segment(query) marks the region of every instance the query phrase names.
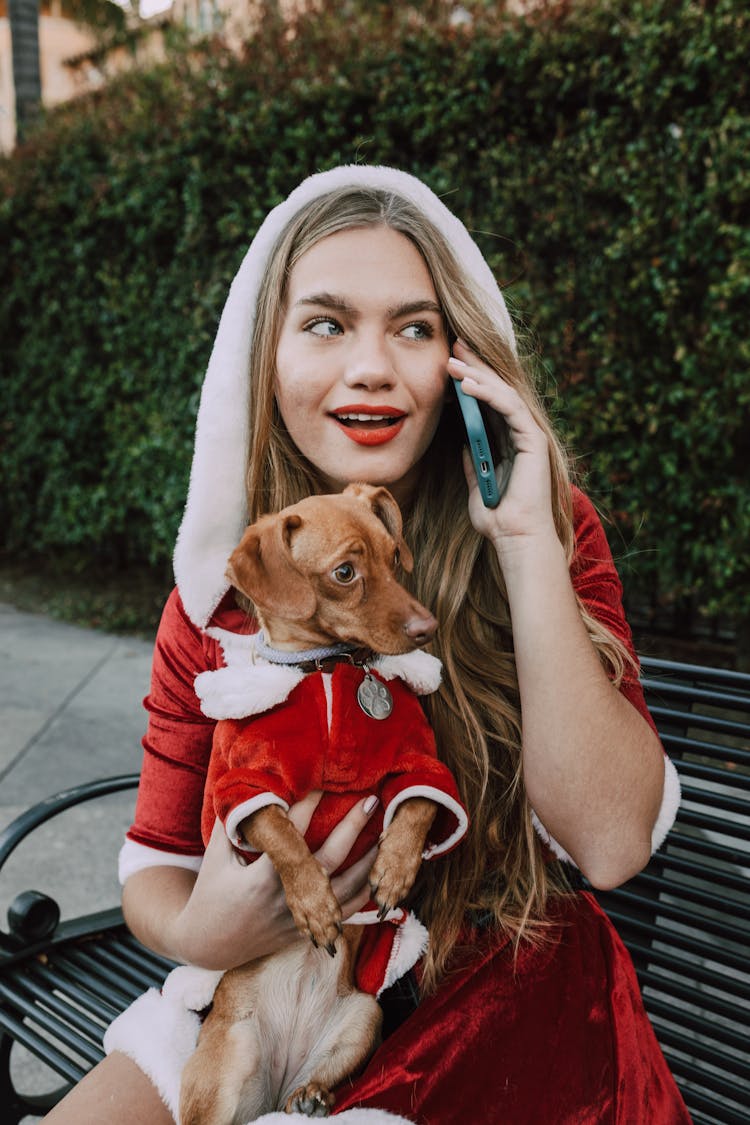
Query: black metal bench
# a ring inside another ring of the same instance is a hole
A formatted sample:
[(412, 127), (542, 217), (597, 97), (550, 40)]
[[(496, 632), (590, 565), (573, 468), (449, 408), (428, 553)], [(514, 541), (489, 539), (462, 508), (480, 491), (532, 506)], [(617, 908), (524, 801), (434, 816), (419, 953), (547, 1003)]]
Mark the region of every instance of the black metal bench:
[[(683, 804), (673, 831), (646, 871), (617, 891), (598, 895), (634, 957), (648, 1012), (696, 1125), (744, 1125), (750, 1118), (750, 969), (747, 952), (750, 923), (747, 883), (750, 855), (750, 675), (654, 660), (642, 661), (647, 697), (666, 747), (682, 776)], [(172, 964), (142, 948), (126, 931), (119, 908), (60, 924), (52, 901), (28, 891), (11, 906), (8, 933), (0, 932), (0, 1105), (6, 1125), (15, 1125), (25, 1114), (42, 1114), (102, 1056), (102, 1034), (109, 1021), (146, 987), (159, 984)], [(0, 836), (0, 868), (21, 840), (47, 819), (80, 802), (136, 785), (136, 774), (84, 785), (41, 803), (17, 819)], [(42, 1098), (21, 1097), (11, 1082), (9, 1063), (13, 1042), (22, 1043), (65, 1081), (61, 1088)]]
[[(26, 1115), (43, 1115), (103, 1057), (102, 1038), (109, 1023), (146, 988), (160, 984), (174, 964), (144, 948), (127, 931), (119, 907), (61, 923), (55, 901), (32, 890), (18, 895), (9, 908), (9, 932), (0, 931), (0, 1121), (5, 1125), (15, 1125)], [(138, 774), (129, 774), (83, 785), (53, 796), (19, 816), (0, 835), (0, 869), (21, 841), (45, 821), (82, 802), (138, 786)], [(15, 1089), (10, 1070), (11, 1049), (17, 1041), (64, 1080), (60, 1087), (42, 1096), (24, 1095)]]

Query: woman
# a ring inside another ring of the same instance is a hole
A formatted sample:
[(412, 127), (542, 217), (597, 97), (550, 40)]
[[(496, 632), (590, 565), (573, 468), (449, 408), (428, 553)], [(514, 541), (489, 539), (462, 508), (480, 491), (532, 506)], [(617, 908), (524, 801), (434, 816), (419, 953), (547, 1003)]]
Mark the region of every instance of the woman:
[[(121, 857), (125, 918), (142, 942), (177, 959), (221, 971), (298, 939), (270, 863), (240, 867), (218, 828), (203, 855), (199, 813), (213, 725), (201, 714), (192, 686), (196, 673), (238, 659), (252, 623), (225, 579), (226, 561), (247, 522), (314, 492), (339, 490), (352, 480), (386, 485), (400, 502), (414, 559), (414, 593), (440, 621), (432, 651), (444, 662), (444, 687), (424, 703), (443, 759), (455, 774), (472, 825), (464, 843), (440, 863), (423, 865), (413, 903), (432, 938), (418, 976), (422, 1002), (377, 1051), (363, 1075), (340, 1090), (336, 1109), (379, 1107), (413, 1122), (688, 1122), (687, 1114), (646, 1019), (629, 959), (611, 926), (588, 894), (571, 894), (560, 858), (577, 866), (596, 888), (614, 887), (640, 870), (671, 824), (680, 794), (644, 705), (618, 582), (600, 523), (587, 499), (570, 485), (565, 458), (520, 358), (506, 307), (491, 273), (465, 228), (423, 184), (391, 168), (343, 167), (307, 179), (262, 225), (231, 288), (204, 385), (188, 500), (175, 554), (176, 589), (165, 610), (156, 646), (138, 810)], [(176, 1030), (155, 1001), (149, 1046), (120, 1023), (108, 1043), (111, 1054), (48, 1119), (86, 1122), (107, 1105), (108, 1121), (173, 1121), (155, 1088), (175, 1085), (184, 1053), (165, 1064)], [(508, 428), (515, 453), (507, 491), (496, 510), (483, 507), (466, 453), (449, 374)], [(368, 817), (363, 802), (338, 826), (318, 856), (335, 873)], [(332, 882), (347, 918), (367, 900), (368, 857)], [(314, 807), (314, 793), (292, 811), (303, 829)]]

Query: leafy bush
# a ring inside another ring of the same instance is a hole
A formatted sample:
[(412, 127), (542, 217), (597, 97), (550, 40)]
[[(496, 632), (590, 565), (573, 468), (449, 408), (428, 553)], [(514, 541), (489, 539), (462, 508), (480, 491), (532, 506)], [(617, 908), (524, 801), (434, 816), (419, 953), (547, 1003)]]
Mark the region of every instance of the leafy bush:
[(468, 4), (473, 22), (456, 21), (453, 5), (434, 0), (407, 7), (353, 2), (301, 18), (292, 32), (269, 18), (237, 58), (217, 43), (175, 51), (168, 65), (119, 80), (108, 89), (52, 112), (28, 143), (0, 165), (0, 279), (4, 378), (2, 522), (5, 551), (163, 566), (171, 551), (186, 488), (198, 391), (228, 284), (260, 220), (304, 174), (345, 161), (390, 162), (422, 176), (474, 230), (539, 356), (555, 411), (594, 498), (613, 517), (609, 529), (628, 584), (668, 601), (691, 595), (705, 612), (750, 616), (750, 509), (747, 470), (750, 345), (745, 327), (750, 285), (748, 50), (750, 17), (742, 0), (614, 0), (558, 6), (523, 22), (482, 3)]

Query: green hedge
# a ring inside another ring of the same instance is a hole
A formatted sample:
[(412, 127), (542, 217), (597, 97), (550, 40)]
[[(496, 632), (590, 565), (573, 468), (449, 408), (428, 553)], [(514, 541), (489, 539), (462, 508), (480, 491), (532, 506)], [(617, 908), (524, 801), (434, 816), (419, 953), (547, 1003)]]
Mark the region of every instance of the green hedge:
[(118, 81), (106, 90), (51, 113), (26, 146), (0, 165), (0, 333), (4, 374), (2, 517), (4, 550), (12, 556), (53, 553), (105, 562), (162, 565), (169, 556), (184, 499), (198, 391), (227, 286), (261, 217), (306, 173), (344, 161), (395, 163), (425, 178), (472, 227), (528, 330), (559, 419), (595, 500), (611, 515), (612, 545), (630, 584), (668, 601), (691, 595), (705, 612), (750, 616), (750, 507), (747, 482), (750, 253), (750, 121), (747, 67), (750, 20), (744, 0), (576, 3), (525, 22), (492, 14), (499, 5), (468, 4), (474, 23), (451, 26), (451, 6), (435, 0), (395, 11), (391, 4), (338, 4), (334, 14), (305, 17), (292, 37), (268, 21), (238, 60), (217, 44), (174, 52), (168, 65)]

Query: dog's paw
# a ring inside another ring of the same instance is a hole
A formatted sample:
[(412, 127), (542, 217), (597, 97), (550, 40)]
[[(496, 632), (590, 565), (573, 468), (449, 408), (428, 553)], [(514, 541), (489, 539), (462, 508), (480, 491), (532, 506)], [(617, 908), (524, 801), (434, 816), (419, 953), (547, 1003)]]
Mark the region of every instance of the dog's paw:
[(331, 956), (335, 956), (335, 944), (342, 931), (342, 914), (340, 905), (331, 887), (328, 877), (321, 867), (306, 872), (289, 885), (285, 885), (287, 902), (295, 924), (302, 935), (309, 937), (315, 946), (325, 948)]
[(387, 837), (382, 842), (369, 876), (369, 883), (373, 898), (379, 907), (379, 917), (384, 918), (388, 912), (404, 900), (413, 886), (421, 861), (421, 856), (411, 857), (400, 854), (392, 856), (387, 845)]
[(334, 1104), (334, 1096), (324, 1087), (313, 1081), (304, 1086), (300, 1087), (293, 1092), (287, 1101), (285, 1108), (285, 1113), (301, 1113), (309, 1117), (328, 1117)]

